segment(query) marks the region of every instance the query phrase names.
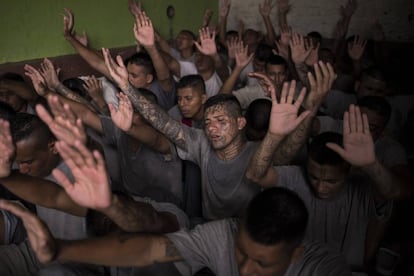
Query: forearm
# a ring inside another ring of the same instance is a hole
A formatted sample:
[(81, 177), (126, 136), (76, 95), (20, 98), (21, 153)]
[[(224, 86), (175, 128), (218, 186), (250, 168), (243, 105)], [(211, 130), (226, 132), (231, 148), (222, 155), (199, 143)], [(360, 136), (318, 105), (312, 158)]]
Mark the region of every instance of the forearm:
[(264, 15), (263, 20), (265, 24), (266, 32), (266, 41), (268, 45), (272, 45), (273, 47), (275, 40), (276, 42), (276, 34), (273, 26), (269, 16), (265, 16)]
[(220, 89), (219, 93), (226, 94), (232, 94), (233, 89), (241, 72), (242, 72), (243, 68), (236, 66), (229, 76)]
[(227, 23), (227, 17), (220, 17), (219, 26), (219, 40), (221, 44), (225, 47), (226, 47), (226, 41)]
[(123, 230), (127, 232), (156, 233), (167, 233), (179, 230), (178, 222), (173, 215), (169, 216), (155, 210), (150, 204), (142, 202), (136, 201), (126, 196), (114, 195), (111, 206), (104, 210), (99, 210), (109, 218)]
[(218, 53), (217, 53), (213, 56), (212, 57), (214, 61), (215, 69), (222, 82), (225, 82), (226, 80), (229, 76), (229, 71), (226, 64), (222, 59)]
[(57, 209), (78, 216), (84, 216), (86, 213), (86, 209), (73, 202), (63, 189), (57, 184), (53, 182), (40, 178), (33, 177), (21, 174), (15, 170), (9, 177), (0, 179), (0, 183), (9, 191), (22, 199), (27, 201), (33, 204), (42, 206), (48, 208)]
[(57, 241), (58, 245), (57, 260), (66, 262), (66, 261), (112, 266), (135, 266), (139, 267), (151, 265), (156, 262), (174, 261), (180, 259), (180, 257), (170, 258), (161, 258), (159, 251), (165, 250), (161, 253), (165, 253), (169, 240), (161, 236), (158, 237), (146, 234), (137, 234), (125, 236), (113, 234), (105, 237), (76, 241)]
[(308, 117), (289, 135), (282, 142), (274, 154), (273, 159), (273, 165), (288, 165), (291, 161), (296, 155), (301, 147), (303, 146), (310, 135), (312, 128), (313, 124), (314, 116), (308, 115)]
[(132, 125), (129, 131), (125, 132), (129, 135), (134, 138), (141, 143), (142, 143), (154, 150), (163, 154), (167, 154), (171, 153), (170, 146), (169, 142), (167, 138), (152, 127), (146, 124), (141, 124), (139, 125)]
[(72, 46), (76, 51), (91, 67), (99, 72), (109, 79), (112, 80), (111, 76), (105, 64), (103, 57), (94, 50), (87, 47), (82, 44), (72, 36), (65, 36), (65, 38)]
[(389, 169), (382, 165), (378, 160), (374, 160), (376, 161), (372, 164), (361, 168), (372, 180), (373, 187), (376, 192), (382, 197), (386, 199), (397, 199), (405, 196), (404, 191), (407, 191), (409, 189), (404, 189), (404, 186), (408, 186), (411, 184), (404, 185), (403, 181), (398, 177)]
[(308, 81), (307, 74), (309, 70), (307, 65), (303, 62), (304, 63), (298, 63), (300, 64), (294, 63), (295, 70), (297, 75), (297, 77), (302, 83), (304, 85), (309, 89), (309, 85)]
[(284, 28), (288, 26), (287, 19), (287, 13), (283, 12), (278, 12), (278, 20), (279, 28)]
[(80, 103), (89, 107), (90, 108), (92, 108), (91, 104), (85, 99), (68, 88), (61, 83), (60, 82), (54, 87), (53, 88), (58, 94), (70, 100)]
[[(157, 79), (161, 82), (167, 81), (171, 82), (171, 78), (170, 71), (162, 56), (159, 51), (155, 45), (149, 47), (145, 47), (145, 48), (147, 52), (150, 56), (154, 66), (155, 72), (156, 70)], [(171, 91), (171, 86), (169, 90), (166, 91)]]
[(269, 133), (267, 133), (255, 153), (252, 157), (248, 166), (245, 174), (247, 179), (249, 179), (257, 183), (262, 186), (267, 186), (262, 184), (262, 180), (265, 178), (272, 163), (273, 154), (281, 143), (284, 137), (280, 136), (276, 136)]
[(124, 87), (122, 87), (123, 92), (128, 96), (132, 104), (138, 111), (154, 128), (162, 133), (176, 145), (184, 150), (186, 150), (187, 147), (184, 135), (183, 127), (181, 123), (173, 119), (158, 105), (152, 102), (147, 99), (141, 94), (140, 90), (133, 87), (129, 83)]

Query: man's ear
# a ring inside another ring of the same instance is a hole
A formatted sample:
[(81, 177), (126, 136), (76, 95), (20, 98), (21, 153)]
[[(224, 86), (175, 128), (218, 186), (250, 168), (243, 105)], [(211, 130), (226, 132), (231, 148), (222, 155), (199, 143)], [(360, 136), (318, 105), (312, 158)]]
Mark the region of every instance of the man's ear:
[(205, 94), (202, 94), (201, 96), (203, 106), (204, 105), (207, 99), (207, 95)]
[(293, 263), (300, 259), (303, 255), (304, 251), (305, 250), (303, 246), (299, 246), (295, 248), (292, 254), (291, 261), (291, 263)]
[(238, 129), (241, 130), (245, 128), (247, 122), (246, 121), (245, 117), (238, 117), (237, 119)]
[(147, 74), (146, 76), (146, 80), (147, 84), (150, 84), (154, 79), (154, 75), (152, 74)]
[(58, 154), (58, 152), (55, 145), (56, 141), (57, 140), (52, 140), (54, 141), (49, 141), (48, 143), (48, 147), (49, 151), (53, 154)]

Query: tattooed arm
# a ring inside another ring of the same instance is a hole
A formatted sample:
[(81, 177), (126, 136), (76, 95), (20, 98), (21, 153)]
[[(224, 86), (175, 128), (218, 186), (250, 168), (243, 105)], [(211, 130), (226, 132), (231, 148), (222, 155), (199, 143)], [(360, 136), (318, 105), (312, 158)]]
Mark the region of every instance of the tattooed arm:
[(153, 127), (162, 133), (177, 146), (186, 151), (187, 146), (184, 135), (183, 125), (169, 116), (160, 106), (151, 102), (144, 97), (140, 91), (140, 89), (135, 89), (128, 81), (128, 73), (124, 65), (121, 57), (117, 55), (117, 61), (115, 62), (110, 55), (109, 51), (107, 49), (103, 49), (103, 51), (105, 62), (112, 77), (125, 94), (129, 97), (133, 106)]
[[(263, 187), (267, 187), (274, 186), (277, 180), (276, 171), (271, 168), (272, 162), (272, 157), (275, 151), (279, 146), (282, 140), (300, 124), (309, 115), (310, 111), (306, 111), (298, 115), (298, 111), (305, 96), (305, 89), (303, 89), (295, 102), (293, 101), (296, 87), (296, 82), (284, 83), (279, 103), (277, 100), (275, 93), (275, 89), (271, 81), (264, 75), (263, 76), (262, 81), (266, 82), (270, 91), (272, 98), (272, 107), (269, 124), (268, 132), (250, 161), (249, 165), (246, 171), (246, 177)], [(256, 75), (259, 73), (253, 73)]]
[(329, 63), (327, 64), (320, 62), (319, 64), (315, 64), (314, 68), (316, 79), (309, 71), (307, 75), (310, 91), (307, 96), (304, 106), (306, 110), (310, 111), (310, 115), (283, 141), (283, 144), (278, 147), (273, 157), (273, 165), (287, 165), (298, 152), (310, 135), (314, 119), (320, 106), (324, 100), (327, 94), (330, 89), (335, 78), (335, 74), (333, 68)]
[(15, 202), (0, 200), (0, 208), (7, 210), (22, 219), (24, 225), (26, 229), (31, 246), (35, 253), (38, 259), (42, 263), (48, 263), (54, 260), (79, 262), (102, 265), (115, 266), (146, 266), (158, 262), (172, 262), (182, 260), (182, 257), (172, 242), (166, 237), (158, 235), (132, 234), (114, 234), (99, 238), (75, 241), (71, 241), (55, 240), (44, 222), (39, 219), (36, 215), (30, 212), (21, 205)]

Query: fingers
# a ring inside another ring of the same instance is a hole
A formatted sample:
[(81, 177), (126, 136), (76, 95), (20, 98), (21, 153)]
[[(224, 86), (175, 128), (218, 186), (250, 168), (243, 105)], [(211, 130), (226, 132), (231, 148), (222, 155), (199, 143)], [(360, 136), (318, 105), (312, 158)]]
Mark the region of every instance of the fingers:
[(327, 147), (337, 153), (342, 157), (345, 159), (344, 155), (345, 156), (346, 156), (346, 152), (342, 147), (335, 143), (327, 143), (326, 146)]
[(18, 201), (14, 201), (10, 200), (0, 199), (0, 209), (6, 210), (15, 215), (23, 220), (32, 215), (33, 215), (23, 204)]
[[(52, 172), (53, 175), (58, 183), (62, 184), (60, 185), (66, 190), (64, 191), (69, 191), (74, 188), (74, 183), (71, 182), (64, 172), (63, 172), (59, 169), (54, 169)], [(70, 195), (70, 192), (69, 193)]]

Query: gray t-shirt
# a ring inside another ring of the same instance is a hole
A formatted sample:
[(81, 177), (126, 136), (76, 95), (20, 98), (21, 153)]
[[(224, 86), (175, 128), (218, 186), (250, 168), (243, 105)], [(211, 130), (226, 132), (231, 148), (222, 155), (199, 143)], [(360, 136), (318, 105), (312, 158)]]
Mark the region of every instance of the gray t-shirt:
[(187, 143), (187, 152), (177, 147), (177, 151), (181, 159), (192, 161), (200, 167), (202, 176), (202, 205), (203, 217), (209, 219), (221, 219), (229, 217), (240, 217), (242, 214), (251, 198), (260, 190), (259, 186), (245, 178), (245, 172), (251, 157), (257, 148), (258, 144), (251, 142), (247, 142), (239, 154), (233, 160), (220, 160), (211, 146), (205, 135), (203, 130), (195, 129), (184, 126), (185, 141), (192, 141)]
[[(184, 259), (190, 266), (193, 273), (204, 267), (208, 267), (218, 276), (224, 276), (239, 275), (239, 273), (234, 248), (234, 243), (235, 237), (238, 231), (238, 221), (234, 219), (226, 219), (212, 222), (197, 226), (192, 231), (184, 230), (166, 235), (174, 244)], [(347, 275), (351, 275), (349, 270), (342, 256), (329, 249), (325, 245), (318, 243), (304, 243), (305, 250), (302, 256), (290, 265), (287, 271), (284, 275), (288, 276), (301, 275), (299, 276), (318, 275), (331, 276)]]
[(278, 177), (277, 185), (281, 187), (285, 187), (296, 192), (304, 202), (307, 207), (309, 214), (309, 221), (305, 240), (310, 241), (317, 241), (326, 243), (333, 248), (344, 254), (348, 263), (354, 266), (362, 266), (365, 252), (365, 244), (367, 225), (370, 217), (376, 216), (379, 218), (386, 219), (391, 211), (392, 203), (388, 202), (383, 207), (382, 214), (379, 214), (379, 206), (376, 205), (370, 187), (367, 183), (361, 183), (354, 179), (348, 179), (342, 191), (334, 199), (318, 199), (313, 193), (305, 177), (305, 172), (300, 167), (294, 166), (276, 166)]
[(160, 85), (158, 80), (154, 80), (150, 85), (149, 91), (150, 89), (156, 96), (158, 101), (158, 105), (162, 107), (166, 111), (170, 109), (175, 103), (176, 99), (176, 91), (175, 82), (171, 91), (164, 91)]
[[(83, 239), (87, 237), (87, 230), (86, 219), (83, 217), (76, 216), (54, 209), (52, 209), (36, 205), (37, 213), (40, 218), (46, 223), (54, 237), (61, 239), (75, 240), (79, 239)], [(72, 182), (73, 178), (71, 172), (66, 163), (62, 162), (56, 167), (67, 175)], [(58, 183), (52, 174), (44, 178), (46, 179)]]
[(181, 162), (176, 153), (175, 148), (171, 143), (171, 148), (172, 154), (164, 155), (142, 144), (134, 151), (132, 144), (133, 138), (127, 135), (113, 124), (112, 119), (108, 117), (100, 116), (104, 135), (107, 142), (117, 146), (118, 157), (121, 174), (122, 187), (130, 194), (144, 197), (148, 197), (159, 202), (170, 202), (182, 207), (183, 201), (182, 178), (181, 173), (182, 171)]

